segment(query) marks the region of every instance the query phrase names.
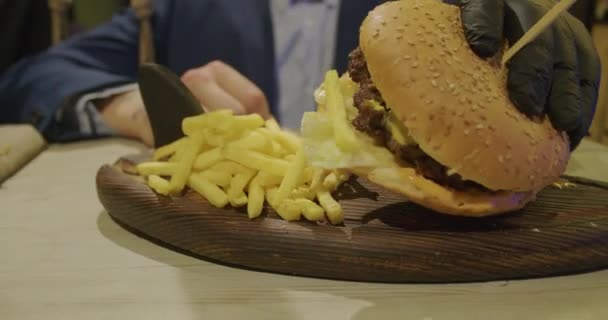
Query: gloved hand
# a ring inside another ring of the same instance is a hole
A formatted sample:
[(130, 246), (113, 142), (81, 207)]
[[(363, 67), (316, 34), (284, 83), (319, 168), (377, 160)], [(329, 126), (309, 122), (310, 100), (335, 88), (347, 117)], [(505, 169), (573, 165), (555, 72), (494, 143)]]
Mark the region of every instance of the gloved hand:
[[(598, 55), (589, 32), (579, 20), (568, 13), (564, 13), (549, 27), (532, 42), (520, 50), (507, 65), (509, 69), (507, 88), (511, 99), (519, 110), (529, 116), (538, 116), (546, 113), (556, 129), (567, 132), (570, 138), (572, 151), (576, 148), (581, 140), (587, 133), (593, 118), (597, 101), (600, 76), (600, 64)], [(501, 49), (505, 38), (512, 45), (558, 2), (550, 0), (460, 0), (461, 16), (466, 37), (473, 51), (483, 57), (493, 56)]]

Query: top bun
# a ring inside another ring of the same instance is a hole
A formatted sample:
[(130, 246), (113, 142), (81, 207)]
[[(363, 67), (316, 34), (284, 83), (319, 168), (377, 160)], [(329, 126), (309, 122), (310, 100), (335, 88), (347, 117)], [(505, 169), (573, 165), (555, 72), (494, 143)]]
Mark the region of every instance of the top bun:
[(547, 117), (535, 122), (518, 111), (508, 97), (506, 89), (506, 68), (500, 64), (500, 56), (485, 60), (477, 56), (470, 48), (465, 38), (458, 7), (446, 4), (439, 0), (408, 0), (388, 2), (375, 8), (364, 21), (360, 30), (360, 47), (365, 57), (372, 79), (389, 107), (408, 129), (411, 136), (427, 154), (465, 179), (479, 183), (492, 190), (527, 191), (539, 190), (556, 181), (566, 167), (570, 152), (568, 139), (566, 135), (555, 130)]

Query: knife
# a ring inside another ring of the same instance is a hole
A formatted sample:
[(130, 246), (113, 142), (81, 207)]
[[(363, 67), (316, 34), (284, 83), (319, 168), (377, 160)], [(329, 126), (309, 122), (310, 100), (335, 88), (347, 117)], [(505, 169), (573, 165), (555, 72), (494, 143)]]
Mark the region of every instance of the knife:
[(167, 68), (161, 65), (153, 63), (146, 63), (139, 66), (138, 78), (138, 82), (143, 102), (149, 118), (155, 142), (155, 147), (166, 145), (184, 136), (181, 125), (184, 118), (202, 114), (204, 111), (201, 105), (191, 92), (183, 83), (179, 77)]

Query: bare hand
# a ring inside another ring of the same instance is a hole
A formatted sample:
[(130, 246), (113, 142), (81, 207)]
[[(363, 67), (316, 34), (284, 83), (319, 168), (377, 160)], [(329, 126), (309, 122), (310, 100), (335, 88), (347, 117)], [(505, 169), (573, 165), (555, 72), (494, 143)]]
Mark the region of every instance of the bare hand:
[[(268, 102), (263, 92), (247, 78), (231, 67), (219, 61), (214, 61), (204, 66), (187, 71), (181, 78), (184, 83), (198, 100), (205, 111), (209, 111), (228, 108), (233, 110), (235, 114), (244, 114), (257, 113), (266, 118), (270, 117)], [(106, 99), (100, 100), (96, 103), (106, 124), (120, 136), (139, 140), (148, 146), (154, 146), (154, 139), (148, 116), (139, 89), (130, 92), (114, 96)]]
[(98, 101), (96, 104), (106, 125), (120, 136), (139, 140), (151, 148), (154, 144), (154, 140), (152, 131), (148, 116), (139, 90), (134, 90), (129, 92)]
[(182, 76), (182, 80), (201, 104), (206, 112), (219, 109), (232, 109), (235, 114), (245, 114), (256, 113), (265, 118), (270, 118), (270, 112), (267, 99), (263, 92), (251, 81), (230, 66), (220, 61), (213, 61), (201, 67), (189, 70)]

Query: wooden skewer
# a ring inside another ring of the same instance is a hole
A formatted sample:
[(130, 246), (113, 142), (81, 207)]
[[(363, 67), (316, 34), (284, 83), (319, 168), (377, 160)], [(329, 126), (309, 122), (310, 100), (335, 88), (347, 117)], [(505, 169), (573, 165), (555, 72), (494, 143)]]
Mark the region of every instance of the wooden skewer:
[(533, 40), (543, 31), (555, 21), (561, 14), (569, 9), (577, 0), (561, 0), (538, 21), (534, 24), (530, 30), (523, 35), (504, 55), (502, 61), (503, 65), (507, 63), (517, 52), (527, 44)]

